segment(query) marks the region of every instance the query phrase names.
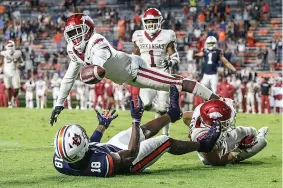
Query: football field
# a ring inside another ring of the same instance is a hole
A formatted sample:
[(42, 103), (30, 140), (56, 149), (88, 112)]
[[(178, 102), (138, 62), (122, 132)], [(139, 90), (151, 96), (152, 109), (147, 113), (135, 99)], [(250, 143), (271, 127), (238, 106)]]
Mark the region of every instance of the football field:
[[(96, 115), (94, 111), (87, 111), (65, 110), (60, 114), (58, 122), (52, 128), (48, 123), (51, 111), (51, 109), (40, 110), (18, 109), (8, 109), (0, 108), (0, 183), (0, 187), (36, 187), (40, 188), (55, 187), (66, 188), (75, 187), (79, 188), (83, 187), (120, 188), (128, 187), (135, 188), (143, 187), (150, 188), (180, 187), (193, 188), (198, 188), (202, 187), (209, 188), (268, 188), (277, 188), (282, 187), (282, 119), (281, 115), (256, 115), (238, 114), (237, 121), (237, 125), (252, 126), (259, 128), (263, 126), (269, 126), (268, 143), (267, 147), (260, 153), (254, 157), (237, 165), (229, 165), (225, 167), (214, 167), (202, 165), (197, 156), (197, 152), (181, 156), (175, 156), (168, 154), (163, 155), (149, 170), (140, 175), (118, 175), (111, 178), (77, 177), (68, 176), (60, 174), (53, 168), (52, 159), (54, 151), (53, 148), (53, 141), (55, 134), (59, 128), (65, 124), (77, 123), (85, 127), (89, 136), (92, 134), (97, 125)], [(106, 131), (102, 141), (106, 141), (112, 136), (125, 129), (131, 126), (131, 120), (129, 112), (118, 112), (119, 116), (110, 126)], [(171, 137), (181, 139), (187, 139), (188, 129), (181, 120), (171, 126)], [(153, 113), (145, 112), (142, 122), (150, 121), (153, 116)]]

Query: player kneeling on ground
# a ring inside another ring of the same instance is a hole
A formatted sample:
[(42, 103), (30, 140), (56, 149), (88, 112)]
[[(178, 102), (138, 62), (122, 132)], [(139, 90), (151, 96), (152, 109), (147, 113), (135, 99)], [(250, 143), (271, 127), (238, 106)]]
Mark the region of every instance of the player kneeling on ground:
[(132, 127), (119, 133), (113, 137), (106, 143), (99, 143), (106, 128), (108, 128), (112, 120), (116, 118), (115, 111), (109, 112), (103, 114), (97, 113), (99, 124), (96, 130), (89, 139), (85, 131), (81, 126), (76, 124), (63, 126), (57, 133), (54, 141), (55, 147), (55, 153), (53, 162), (56, 169), (61, 173), (71, 175), (93, 176), (104, 177), (111, 176), (115, 174), (130, 173), (137, 173), (141, 172), (147, 167), (151, 165), (155, 162), (166, 152), (176, 155), (180, 155), (195, 151), (204, 152), (210, 152), (213, 148), (221, 133), (221, 126), (219, 121), (216, 121), (211, 127), (206, 135), (200, 140), (195, 142), (176, 140), (167, 136), (163, 135), (152, 138), (169, 122), (175, 122), (180, 119), (182, 114), (178, 102), (179, 94), (176, 86), (170, 86), (170, 106), (168, 112), (164, 115), (145, 124), (140, 126), (141, 119), (144, 111), (142, 102), (139, 97), (135, 108), (133, 99), (131, 102)]
[(205, 136), (211, 125), (213, 125), (212, 121), (218, 120), (221, 122), (222, 130), (222, 134), (216, 144), (217, 147), (218, 148), (209, 153), (203, 152), (199, 152), (199, 157), (202, 162), (207, 165), (225, 165), (229, 163), (236, 163), (249, 158), (255, 155), (261, 151), (267, 144), (266, 137), (268, 131), (268, 127), (263, 127), (258, 131), (252, 127), (245, 127), (241, 126), (235, 127), (236, 111), (233, 105), (233, 100), (225, 98), (221, 100), (211, 100), (201, 104), (197, 106), (194, 112), (184, 112), (183, 119), (186, 125), (188, 125), (190, 130), (189, 136), (192, 141), (197, 141)]

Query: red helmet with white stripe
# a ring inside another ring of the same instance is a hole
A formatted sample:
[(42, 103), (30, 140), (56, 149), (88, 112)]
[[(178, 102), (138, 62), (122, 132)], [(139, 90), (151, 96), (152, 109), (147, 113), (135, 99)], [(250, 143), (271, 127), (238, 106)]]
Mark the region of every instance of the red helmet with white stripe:
[(75, 124), (71, 125), (67, 125), (60, 128), (59, 130), (56, 134), (54, 141), (54, 146), (56, 155), (60, 157), (64, 160), (69, 163), (73, 163), (78, 161), (82, 159), (85, 155), (86, 152), (88, 151), (89, 141), (88, 137), (84, 129), (84, 128), (79, 125)]
[(87, 43), (90, 38), (95, 32), (95, 26), (93, 20), (88, 16), (84, 14), (80, 13), (78, 14), (74, 14), (67, 19), (65, 26), (64, 34), (65, 40), (69, 43), (73, 43), (75, 49), (81, 52), (84, 50)]
[(229, 128), (230, 124), (230, 120), (232, 111), (230, 107), (224, 102), (220, 100), (211, 100), (206, 102), (201, 106), (200, 111), (200, 115), (202, 123), (206, 126), (209, 127), (212, 125), (215, 120), (219, 120), (220, 121), (222, 125), (222, 129), (226, 130)]
[[(161, 26), (164, 21), (161, 13), (158, 9), (154, 8), (150, 8), (146, 10), (143, 16), (142, 20), (144, 28), (148, 34), (153, 35), (159, 31), (161, 30)], [(147, 23), (148, 20), (152, 20), (154, 22)]]

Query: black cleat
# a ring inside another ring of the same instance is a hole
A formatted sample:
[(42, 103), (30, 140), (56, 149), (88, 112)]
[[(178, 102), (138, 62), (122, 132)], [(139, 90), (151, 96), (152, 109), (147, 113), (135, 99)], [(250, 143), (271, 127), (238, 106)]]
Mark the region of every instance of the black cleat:
[(200, 145), (199, 152), (207, 152), (205, 153), (211, 152), (215, 145), (221, 134), (221, 125), (220, 121), (215, 121), (205, 136), (205, 137), (200, 140), (199, 141)]
[(179, 105), (179, 93), (177, 87), (174, 85), (170, 85), (170, 100), (169, 109), (167, 113), (170, 117), (172, 123), (173, 121), (173, 123), (180, 119), (181, 119), (182, 115), (182, 113), (181, 109)]

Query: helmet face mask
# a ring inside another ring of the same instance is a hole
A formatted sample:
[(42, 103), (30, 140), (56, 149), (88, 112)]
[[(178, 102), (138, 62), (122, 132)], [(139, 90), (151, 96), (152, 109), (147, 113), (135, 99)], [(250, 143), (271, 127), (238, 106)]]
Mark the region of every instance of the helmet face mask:
[(67, 125), (61, 128), (57, 133), (54, 140), (54, 146), (56, 155), (59, 156), (64, 160), (69, 163), (73, 163), (78, 161), (82, 159), (85, 155), (88, 150), (89, 140), (84, 128), (79, 125), (75, 124), (71, 125)]
[(157, 33), (157, 32), (161, 30), (161, 26), (163, 22), (163, 18), (159, 10), (158, 10), (154, 8), (148, 8), (150, 9), (146, 10), (142, 19), (143, 25), (145, 30), (148, 34), (153, 35)]
[(207, 37), (207, 38), (205, 42), (206, 49), (211, 50), (215, 49), (217, 46), (217, 40), (214, 36), (211, 36)]
[(80, 52), (83, 52), (85, 48), (87, 43), (90, 38), (95, 32), (94, 24), (91, 18), (90, 17), (83, 14), (75, 14), (68, 18), (64, 32), (64, 36), (66, 41), (73, 44), (75, 49)]

